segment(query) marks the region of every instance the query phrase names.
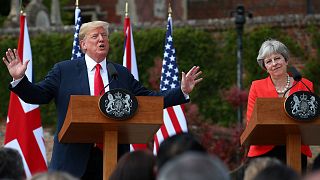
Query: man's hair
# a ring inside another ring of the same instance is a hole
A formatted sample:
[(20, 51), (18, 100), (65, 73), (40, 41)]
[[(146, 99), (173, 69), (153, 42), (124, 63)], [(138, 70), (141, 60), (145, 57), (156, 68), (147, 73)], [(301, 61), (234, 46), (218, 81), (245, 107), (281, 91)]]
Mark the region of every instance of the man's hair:
[(258, 173), (254, 180), (300, 180), (301, 178), (293, 169), (283, 164), (276, 164), (278, 165), (274, 165), (267, 167)]
[(33, 180), (77, 180), (79, 179), (75, 177), (66, 172), (56, 171), (49, 172), (51, 171), (47, 172), (39, 173), (35, 175), (30, 179)]
[(215, 180), (230, 180), (230, 175), (228, 170), (222, 161), (218, 158), (214, 156), (210, 156), (209, 154), (196, 152), (186, 152), (165, 164), (160, 170), (158, 176), (157, 180)]
[(253, 180), (256, 175), (261, 171), (267, 167), (270, 166), (278, 164), (282, 164), (281, 161), (275, 158), (267, 157), (259, 157), (252, 159), (249, 164), (247, 168), (245, 169), (244, 180)]
[(24, 174), (24, 169), (22, 159), (18, 151), (10, 148), (5, 147), (1, 147), (0, 150), (0, 179), (15, 179), (19, 180), (20, 179), (24, 179), (25, 173)]
[(153, 180), (155, 179), (154, 168), (155, 162), (155, 158), (152, 152), (148, 151), (136, 150), (138, 151), (129, 152), (123, 155), (119, 160), (116, 167), (112, 173), (109, 178), (109, 180)]
[(93, 21), (91, 22), (90, 22), (82, 24), (79, 32), (79, 41), (83, 40), (87, 34), (87, 33), (93, 29), (100, 27), (103, 27), (105, 30), (108, 36), (109, 36), (109, 23), (108, 23), (104, 21)]
[(158, 154), (156, 158), (156, 163), (158, 170), (168, 161), (180, 154), (191, 151), (201, 152), (205, 153), (206, 152), (205, 148), (201, 145), (193, 135), (189, 133), (181, 133), (168, 138), (161, 143), (159, 149)]

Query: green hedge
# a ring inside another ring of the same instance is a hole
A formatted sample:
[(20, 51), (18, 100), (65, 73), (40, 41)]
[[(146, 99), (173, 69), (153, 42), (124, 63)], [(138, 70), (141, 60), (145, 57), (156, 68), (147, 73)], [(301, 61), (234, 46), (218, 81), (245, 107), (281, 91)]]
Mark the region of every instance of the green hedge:
[[(176, 28), (174, 31), (174, 41), (179, 69), (179, 71), (187, 71), (194, 65), (199, 65), (203, 73), (204, 81), (201, 82), (191, 95), (192, 102), (198, 105), (202, 116), (208, 121), (227, 125), (236, 122), (236, 110), (222, 97), (224, 92), (236, 84), (236, 34), (233, 29), (222, 32), (209, 33), (203, 30), (187, 28)], [(247, 90), (252, 80), (268, 76), (256, 63), (256, 57), (259, 49), (262, 42), (268, 38), (275, 38), (280, 40), (287, 44), (292, 53), (292, 55), (304, 61), (306, 65), (303, 72), (307, 77), (315, 82), (315, 87), (319, 89), (319, 69), (320, 65), (319, 60), (304, 52), (295, 39), (279, 28), (269, 27), (260, 27), (244, 33), (243, 44), (244, 51), (243, 55), (244, 67), (244, 86)], [(39, 34), (31, 37), (35, 82), (40, 81), (53, 66), (56, 62), (70, 58), (73, 34)], [(151, 87), (148, 82), (149, 78), (148, 70), (154, 66), (154, 60), (163, 56), (163, 52), (165, 31), (164, 29), (153, 29), (134, 31), (134, 37), (140, 81), (147, 87)], [(6, 68), (3, 64), (0, 67), (0, 84), (1, 82), (0, 94), (1, 108), (0, 117), (6, 117), (9, 96), (8, 85), (11, 79)], [(115, 62), (122, 64), (123, 49), (123, 42), (124, 38), (122, 32), (116, 32), (111, 34), (110, 39), (110, 48), (109, 59)], [(41, 106), (42, 120), (47, 124), (52, 124), (55, 120), (55, 108), (53, 103)], [(16, 38), (4, 36), (0, 38), (0, 52), (2, 56), (8, 47), (16, 47), (17, 42)], [(320, 47), (320, 33), (310, 26), (309, 31), (312, 42), (312, 47), (318, 50), (317, 58), (319, 57)]]

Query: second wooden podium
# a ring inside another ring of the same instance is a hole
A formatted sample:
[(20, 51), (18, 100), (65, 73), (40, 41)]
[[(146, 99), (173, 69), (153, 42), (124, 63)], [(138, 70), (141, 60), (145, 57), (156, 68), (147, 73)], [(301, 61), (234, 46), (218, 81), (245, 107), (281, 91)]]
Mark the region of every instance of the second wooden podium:
[(244, 131), (241, 136), (240, 139), (242, 145), (286, 145), (286, 153), (287, 165), (291, 167), (297, 171), (297, 172), (301, 172), (301, 144), (310, 145), (319, 145), (320, 143), (319, 132), (320, 134), (320, 118), (315, 119), (311, 121), (303, 122), (292, 119), (286, 115), (284, 108), (284, 98), (257, 98), (251, 118), (249, 123)]
[(121, 121), (108, 118), (101, 113), (98, 106), (99, 97), (95, 96), (86, 96), (76, 95), (70, 97), (69, 105), (66, 117), (63, 126), (58, 135), (59, 141), (62, 143), (104, 143), (103, 156), (103, 176), (104, 180), (108, 179), (116, 165), (117, 161), (117, 148), (118, 144), (122, 144), (145, 143), (152, 139), (154, 135), (160, 127), (163, 121), (163, 97), (147, 96), (137, 96), (139, 105), (136, 114), (130, 119)]

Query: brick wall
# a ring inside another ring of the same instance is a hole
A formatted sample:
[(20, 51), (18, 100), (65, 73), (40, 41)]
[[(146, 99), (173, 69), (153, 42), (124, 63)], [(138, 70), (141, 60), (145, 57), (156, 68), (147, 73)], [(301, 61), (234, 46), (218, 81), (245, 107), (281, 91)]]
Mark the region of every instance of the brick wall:
[[(254, 16), (272, 16), (276, 15), (299, 14), (307, 14), (307, 0), (247, 0), (188, 0), (188, 19), (198, 19), (221, 18), (230, 17), (231, 10), (235, 10), (238, 4), (243, 4), (246, 10), (248, 10), (253, 13)], [(320, 13), (320, 0), (310, 0), (313, 13)]]

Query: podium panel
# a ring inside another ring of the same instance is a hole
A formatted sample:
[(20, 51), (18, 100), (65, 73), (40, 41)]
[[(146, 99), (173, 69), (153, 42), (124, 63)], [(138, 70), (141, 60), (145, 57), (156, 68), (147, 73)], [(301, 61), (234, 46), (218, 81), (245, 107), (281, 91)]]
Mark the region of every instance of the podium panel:
[(286, 145), (287, 151), (287, 164), (295, 169), (296, 171), (301, 172), (301, 167), (300, 150), (301, 144), (308, 145), (320, 145), (319, 131), (320, 133), (320, 117), (314, 120), (304, 122), (295, 120), (290, 118), (286, 113), (284, 109), (284, 104), (285, 98), (257, 98), (255, 103), (253, 112), (249, 123), (242, 134), (240, 138), (241, 145)]
[(103, 162), (103, 179), (106, 180), (108, 179), (116, 164), (117, 160), (117, 144), (125, 144), (146, 143), (153, 138), (153, 136), (160, 127), (163, 122), (163, 97), (157, 96), (137, 96), (138, 104), (138, 108), (136, 113), (132, 118), (125, 120), (119, 120), (111, 119), (105, 116), (100, 112), (98, 104), (99, 98), (98, 96), (73, 95), (70, 98), (68, 109), (64, 123), (58, 135), (58, 138), (61, 143), (104, 143)]

